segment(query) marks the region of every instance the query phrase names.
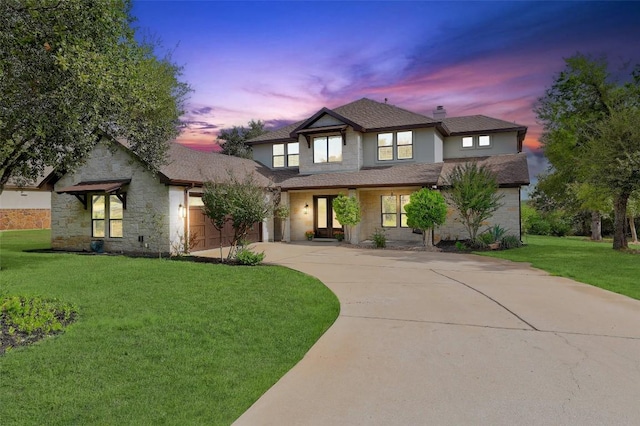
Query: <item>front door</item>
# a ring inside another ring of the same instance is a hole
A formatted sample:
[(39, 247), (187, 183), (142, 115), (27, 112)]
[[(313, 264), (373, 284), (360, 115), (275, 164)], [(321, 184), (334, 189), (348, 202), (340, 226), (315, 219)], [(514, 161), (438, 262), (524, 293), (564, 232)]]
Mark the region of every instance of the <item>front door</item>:
[(330, 196), (314, 196), (314, 210), (315, 214), (314, 221), (314, 226), (315, 236), (319, 238), (334, 238), (334, 231), (343, 230), (341, 225), (336, 219), (332, 206), (333, 200), (336, 196), (332, 195)]

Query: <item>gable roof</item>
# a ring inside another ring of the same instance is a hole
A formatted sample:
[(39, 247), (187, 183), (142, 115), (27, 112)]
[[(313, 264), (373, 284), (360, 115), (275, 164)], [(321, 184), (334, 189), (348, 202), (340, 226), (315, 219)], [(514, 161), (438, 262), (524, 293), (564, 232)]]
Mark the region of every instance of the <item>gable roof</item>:
[(514, 187), (524, 185), (529, 185), (530, 181), (527, 161), (525, 152), (524, 153), (509, 154), (481, 157), (445, 160), (437, 183), (438, 187), (446, 184), (446, 179), (456, 166), (462, 164), (470, 162), (475, 162), (480, 166), (485, 166), (496, 175), (496, 179), (499, 185), (505, 187)]
[(270, 173), (269, 169), (255, 161), (214, 152), (197, 151), (174, 142), (170, 144), (168, 155), (168, 163), (160, 168), (159, 172), (164, 183), (173, 184), (188, 184), (199, 185), (207, 181), (226, 181), (232, 173), (239, 178), (253, 173), (256, 183), (263, 186), (269, 186), (270, 182), (268, 177)]
[[(247, 144), (251, 145), (272, 142), (289, 142), (297, 140), (298, 133), (307, 128), (324, 116), (328, 115), (351, 126), (356, 130), (362, 132), (370, 132), (388, 130), (397, 130), (430, 127), (436, 127), (445, 136), (465, 134), (475, 134), (485, 132), (499, 132), (514, 131), (518, 132), (518, 139), (521, 144), (527, 131), (527, 127), (514, 123), (482, 115), (476, 115), (446, 118), (439, 120), (406, 110), (393, 105), (377, 102), (367, 98), (361, 99), (333, 109), (323, 108), (307, 119), (291, 124), (249, 140)], [(322, 131), (323, 127), (317, 127), (316, 131)]]

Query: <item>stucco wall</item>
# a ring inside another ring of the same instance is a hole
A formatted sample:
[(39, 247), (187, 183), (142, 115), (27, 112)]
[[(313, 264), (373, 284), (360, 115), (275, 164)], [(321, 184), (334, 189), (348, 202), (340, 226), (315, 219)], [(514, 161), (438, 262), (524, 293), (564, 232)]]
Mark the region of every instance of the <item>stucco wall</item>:
[(454, 136), (445, 138), (444, 143), (444, 159), (478, 157), (505, 154), (517, 153), (518, 144), (517, 139), (517, 132), (505, 132), (501, 133), (485, 133), (491, 136), (491, 147), (477, 147), (477, 135), (473, 135), (474, 139), (474, 148), (462, 148), (462, 136)]
[(264, 144), (260, 144), (252, 146), (252, 158), (256, 161), (262, 164), (267, 167), (272, 168), (273, 158), (273, 143), (268, 143)]
[[(122, 148), (118, 147), (112, 152), (105, 143), (100, 143), (90, 154), (86, 162), (75, 173), (63, 176), (55, 185), (55, 190), (84, 181), (119, 179), (131, 179), (131, 183), (126, 187), (127, 197), (127, 207), (123, 215), (123, 238), (102, 238), (105, 242), (105, 251), (116, 252), (134, 252), (165, 253), (170, 251), (170, 228), (169, 224), (172, 219), (169, 206), (169, 187), (161, 184), (157, 178)], [(90, 250), (91, 234), (91, 205), (85, 210), (82, 204), (71, 194), (58, 194), (54, 192), (52, 196), (52, 245), (54, 249), (77, 250)], [(141, 236), (143, 241), (139, 242)]]
[[(413, 130), (413, 159), (399, 160), (378, 161), (378, 150), (377, 143), (378, 133), (397, 133), (395, 132), (385, 132), (365, 133), (363, 139), (363, 154), (365, 167), (382, 166), (387, 166), (395, 164), (416, 163), (427, 163), (442, 162), (442, 157), (441, 140), (437, 141), (435, 129), (430, 128), (426, 129), (419, 129)], [(396, 154), (394, 144), (394, 159)]]
[[(479, 230), (479, 233), (496, 224), (507, 230), (507, 234), (514, 235), (520, 238), (520, 193), (519, 188), (504, 188), (499, 190), (504, 196), (501, 201), (503, 205), (492, 217), (482, 224)], [(463, 240), (469, 238), (467, 231), (460, 221), (458, 213), (453, 207), (449, 206), (448, 210), (446, 223), (435, 230), (435, 241), (443, 240)]]
[(26, 189), (22, 190), (18, 189), (6, 189), (0, 195), (0, 210), (5, 209), (50, 209), (51, 205), (51, 193), (47, 191), (39, 191)]

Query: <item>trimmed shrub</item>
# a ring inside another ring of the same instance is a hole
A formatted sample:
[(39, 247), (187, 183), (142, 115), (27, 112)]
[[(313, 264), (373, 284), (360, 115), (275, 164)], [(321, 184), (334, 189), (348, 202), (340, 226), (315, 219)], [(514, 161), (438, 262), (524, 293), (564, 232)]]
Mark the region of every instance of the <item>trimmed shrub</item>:
[(501, 239), (500, 244), (501, 249), (508, 249), (517, 248), (522, 246), (522, 243), (518, 237), (514, 235), (506, 235)]
[(252, 251), (251, 249), (242, 247), (236, 254), (236, 259), (239, 264), (249, 266), (255, 266), (259, 264), (264, 260), (265, 256), (264, 252), (258, 253)]

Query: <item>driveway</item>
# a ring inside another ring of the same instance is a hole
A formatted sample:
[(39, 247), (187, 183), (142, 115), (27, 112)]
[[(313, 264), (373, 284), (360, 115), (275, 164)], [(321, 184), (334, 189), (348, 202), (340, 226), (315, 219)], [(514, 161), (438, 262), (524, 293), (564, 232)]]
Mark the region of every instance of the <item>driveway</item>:
[(257, 244), (267, 255), (266, 261), (295, 269), (319, 278), (340, 298), (341, 312), (335, 323), (312, 348), (304, 358), (236, 421), (238, 425), (640, 425), (640, 302), (567, 279), (554, 277), (525, 265), (478, 256), (404, 251), (355, 249), (319, 244), (270, 244)]

